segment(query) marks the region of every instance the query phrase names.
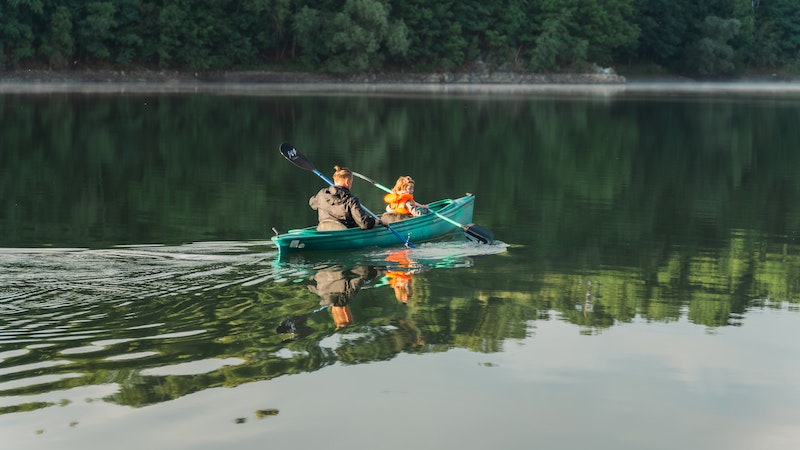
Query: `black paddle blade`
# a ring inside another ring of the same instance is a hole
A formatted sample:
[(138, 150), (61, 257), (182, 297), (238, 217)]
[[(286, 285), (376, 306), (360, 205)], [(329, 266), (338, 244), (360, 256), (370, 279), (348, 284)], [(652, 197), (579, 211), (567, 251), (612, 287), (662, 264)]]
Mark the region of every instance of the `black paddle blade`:
[(473, 223), (463, 226), (463, 230), (469, 240), (485, 244), (491, 244), (494, 240), (494, 233), (487, 229), (478, 225)]
[(289, 143), (284, 142), (280, 146), (280, 151), (283, 156), (292, 163), (296, 166), (303, 169), (311, 171), (315, 171), (316, 169), (313, 163), (305, 157), (302, 153)]

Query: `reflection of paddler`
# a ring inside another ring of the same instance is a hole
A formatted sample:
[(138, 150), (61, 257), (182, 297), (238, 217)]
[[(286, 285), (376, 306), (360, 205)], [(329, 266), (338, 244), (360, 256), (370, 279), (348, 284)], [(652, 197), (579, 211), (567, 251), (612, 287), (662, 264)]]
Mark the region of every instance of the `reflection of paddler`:
[(348, 325), (352, 323), (352, 313), (349, 304), (342, 306), (332, 306), (331, 308), (332, 316), (337, 328), (341, 328)]
[(321, 270), (311, 277), (315, 283), (314, 287), (309, 285), (308, 289), (321, 297), (320, 306), (330, 306), (333, 319), (337, 327), (340, 328), (352, 323), (353, 319), (349, 303), (365, 283), (377, 276), (377, 272), (373, 267), (357, 266), (349, 269), (343, 269), (339, 267), (334, 267)]
[(386, 276), (390, 285), (393, 289), (397, 300), (403, 303), (408, 303), (412, 296), (412, 279), (417, 270), (410, 270), (411, 262), (408, 258), (408, 249), (398, 251), (389, 253), (385, 260), (396, 264), (394, 270), (387, 271)]

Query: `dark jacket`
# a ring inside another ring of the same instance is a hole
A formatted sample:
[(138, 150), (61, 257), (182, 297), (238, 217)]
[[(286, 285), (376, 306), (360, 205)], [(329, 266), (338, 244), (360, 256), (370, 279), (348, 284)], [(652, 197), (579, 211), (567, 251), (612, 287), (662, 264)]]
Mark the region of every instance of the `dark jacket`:
[(316, 229), (323, 231), (351, 228), (372, 229), (375, 224), (375, 218), (363, 209), (358, 198), (351, 193), (347, 188), (340, 186), (330, 186), (320, 190), (316, 195), (310, 198), (309, 204), (312, 209), (317, 210), (319, 223)]

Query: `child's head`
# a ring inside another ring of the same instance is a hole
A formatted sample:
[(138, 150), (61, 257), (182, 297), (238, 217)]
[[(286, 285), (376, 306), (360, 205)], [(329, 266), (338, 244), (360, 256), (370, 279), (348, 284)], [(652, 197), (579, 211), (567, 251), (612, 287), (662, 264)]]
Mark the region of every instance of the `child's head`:
[(409, 193), (413, 194), (415, 182), (410, 176), (402, 176), (397, 179), (395, 186), (394, 185), (393, 192), (397, 194), (404, 193)]

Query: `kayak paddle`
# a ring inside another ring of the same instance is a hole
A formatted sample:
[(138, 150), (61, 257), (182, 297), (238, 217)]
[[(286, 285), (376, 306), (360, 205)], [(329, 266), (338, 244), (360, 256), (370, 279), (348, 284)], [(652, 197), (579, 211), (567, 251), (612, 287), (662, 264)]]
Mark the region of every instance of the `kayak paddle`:
[[(470, 240), (486, 244), (491, 244), (494, 239), (494, 233), (487, 229), (473, 223), (467, 225), (463, 225), (435, 211), (431, 210), (431, 212), (441, 219), (446, 221), (453, 225), (462, 229)], [(386, 192), (391, 193), (391, 189), (378, 183), (370, 178), (357, 172), (353, 172), (353, 175), (358, 177)]]
[[(327, 182), (330, 186), (334, 186), (334, 182), (318, 171), (312, 162), (304, 155), (293, 146), (290, 144), (285, 142), (280, 145), (280, 152), (286, 159), (296, 166), (302, 169), (307, 170), (312, 172)], [(403, 242), (406, 247), (411, 248), (416, 248), (409, 240), (404, 238), (388, 224), (382, 224), (399, 239)], [(377, 220), (377, 216), (362, 204), (361, 207), (369, 214)]]

